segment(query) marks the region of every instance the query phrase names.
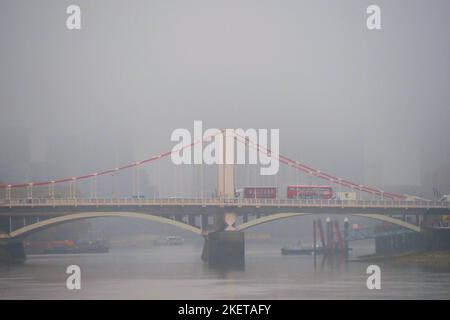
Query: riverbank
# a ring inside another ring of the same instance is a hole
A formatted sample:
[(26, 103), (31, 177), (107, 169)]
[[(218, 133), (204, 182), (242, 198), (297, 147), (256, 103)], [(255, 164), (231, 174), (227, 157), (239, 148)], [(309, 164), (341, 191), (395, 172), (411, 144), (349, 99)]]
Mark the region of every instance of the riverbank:
[(393, 254), (382, 254), (384, 255), (374, 254), (361, 256), (356, 259), (350, 260), (352, 262), (383, 262), (400, 265), (414, 265), (426, 267), (433, 267), (446, 268), (450, 271), (450, 251), (442, 250), (443, 251), (419, 252), (415, 251)]

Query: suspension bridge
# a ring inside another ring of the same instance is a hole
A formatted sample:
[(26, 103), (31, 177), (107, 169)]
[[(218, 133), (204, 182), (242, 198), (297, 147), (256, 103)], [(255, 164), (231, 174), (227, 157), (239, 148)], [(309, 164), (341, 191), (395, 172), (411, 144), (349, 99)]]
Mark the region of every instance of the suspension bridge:
[[(172, 225), (205, 237), (204, 257), (208, 260), (224, 261), (223, 256), (235, 255), (243, 261), (243, 230), (260, 224), (301, 215), (328, 214), (354, 215), (391, 223), (415, 232), (421, 232), (429, 216), (450, 214), (450, 202), (415, 199), (378, 188), (357, 183), (328, 173), (274, 152), (248, 137), (233, 133), (233, 142), (277, 160), (283, 166), (276, 176), (258, 176), (252, 165), (219, 164), (214, 166), (202, 165), (184, 166), (187, 174), (183, 176), (181, 167), (169, 163), (172, 153), (186, 150), (204, 142), (195, 141), (178, 149), (160, 153), (143, 160), (124, 165), (79, 176), (72, 176), (52, 180), (0, 185), (1, 196), (0, 201), (0, 251), (13, 257), (24, 256), (21, 240), (29, 235), (52, 226), (77, 220), (104, 217), (122, 217), (142, 219)], [(350, 192), (356, 195), (354, 199), (346, 200), (333, 197), (290, 197), (283, 192), (290, 185), (314, 186), (326, 183), (335, 193)], [(236, 186), (270, 186), (278, 190), (275, 197), (268, 198), (236, 197)], [(141, 181), (143, 167), (150, 167), (155, 187), (151, 195), (143, 195)], [(131, 194), (125, 195), (129, 188), (122, 187), (123, 195), (118, 191), (117, 180), (118, 175), (131, 178)], [(226, 131), (221, 131), (224, 143), (222, 156), (226, 159)], [(112, 194), (106, 195), (104, 191), (107, 184), (103, 180), (111, 181)]]

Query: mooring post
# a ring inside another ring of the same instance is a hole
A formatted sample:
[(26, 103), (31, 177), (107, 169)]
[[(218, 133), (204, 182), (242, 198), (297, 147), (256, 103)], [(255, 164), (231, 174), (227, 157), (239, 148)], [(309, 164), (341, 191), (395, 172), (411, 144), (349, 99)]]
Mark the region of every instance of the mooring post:
[(330, 217), (327, 217), (326, 220), (326, 232), (327, 250), (329, 252), (331, 252), (332, 249), (333, 233), (332, 223)]
[[(334, 220), (333, 222), (334, 228), (333, 233), (334, 231), (336, 236), (334, 237), (336, 250), (339, 249), (340, 251), (344, 250), (345, 245), (344, 244), (341, 234), (338, 220)], [(336, 242), (337, 240), (337, 244)]]
[(348, 255), (349, 251), (349, 220), (346, 216), (344, 219), (344, 245), (345, 255)]
[(314, 256), (316, 256), (316, 220), (313, 220), (313, 248)]
[(316, 270), (317, 258), (317, 249), (316, 251), (317, 244), (316, 229), (316, 225), (317, 223), (315, 219), (313, 221), (313, 245), (314, 263), (314, 267)]
[(320, 237), (322, 246), (322, 248), (324, 251), (326, 247), (324, 234), (323, 229), (322, 223), (320, 219), (317, 220), (317, 221), (319, 232)]

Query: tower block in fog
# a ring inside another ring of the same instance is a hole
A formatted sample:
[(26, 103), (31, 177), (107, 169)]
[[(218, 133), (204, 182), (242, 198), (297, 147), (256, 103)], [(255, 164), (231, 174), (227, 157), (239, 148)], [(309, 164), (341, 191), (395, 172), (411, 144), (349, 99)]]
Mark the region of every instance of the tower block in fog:
[(234, 169), (234, 135), (226, 130), (224, 130), (222, 136), (223, 141), (222, 146), (221, 154), (220, 156), (221, 162), (218, 166), (217, 193), (218, 198), (235, 198)]

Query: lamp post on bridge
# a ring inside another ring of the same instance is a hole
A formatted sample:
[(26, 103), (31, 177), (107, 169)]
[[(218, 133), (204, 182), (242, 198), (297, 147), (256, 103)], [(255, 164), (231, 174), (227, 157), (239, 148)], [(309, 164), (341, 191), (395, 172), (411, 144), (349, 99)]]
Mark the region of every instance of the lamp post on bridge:
[(33, 196), (33, 183), (29, 183), (27, 187), (27, 198), (30, 200), (32, 200)]
[(11, 185), (9, 184), (6, 189), (6, 198), (7, 200), (11, 200)]
[(137, 198), (138, 200), (140, 197), (140, 183), (139, 170), (140, 162), (136, 162), (133, 167), (132, 179), (133, 181), (132, 182), (133, 186), (132, 191), (133, 196)]
[(55, 182), (56, 181), (52, 180), (49, 185), (49, 198), (53, 200), (54, 198), (54, 188)]
[(92, 177), (91, 178), (91, 198), (93, 199), (97, 199), (97, 179), (98, 173), (94, 173)]
[(69, 188), (70, 198), (72, 199), (76, 199), (76, 177), (72, 177), (71, 181), (69, 183)]

